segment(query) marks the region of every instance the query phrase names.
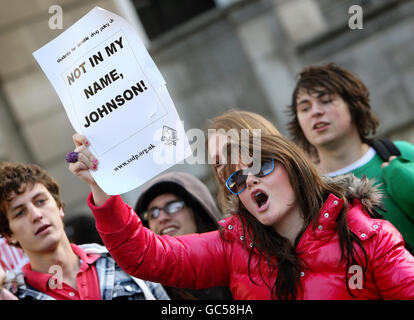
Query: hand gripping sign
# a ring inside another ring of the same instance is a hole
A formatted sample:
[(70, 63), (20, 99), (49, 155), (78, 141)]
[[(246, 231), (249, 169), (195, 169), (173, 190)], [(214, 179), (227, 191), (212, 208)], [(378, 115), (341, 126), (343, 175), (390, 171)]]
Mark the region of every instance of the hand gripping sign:
[(134, 189), (173, 165), (182, 161), (192, 153), (182, 124), (167, 90), (165, 81), (134, 29), (122, 18), (99, 7), (96, 7), (56, 38), (32, 54), (55, 89), (64, 107), (68, 117), (75, 131), (84, 135), (91, 143), (91, 151), (98, 159), (100, 164), (98, 172), (91, 172), (99, 186), (108, 194), (121, 194)]

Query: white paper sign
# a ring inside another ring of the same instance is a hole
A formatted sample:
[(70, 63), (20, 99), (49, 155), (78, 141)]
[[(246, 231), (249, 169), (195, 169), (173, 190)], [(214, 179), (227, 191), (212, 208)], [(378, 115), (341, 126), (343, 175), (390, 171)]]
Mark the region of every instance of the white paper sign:
[(192, 153), (183, 127), (167, 89), (165, 81), (134, 29), (122, 18), (102, 8), (96, 7), (59, 36), (32, 54), (52, 84), (61, 100), (70, 121), (75, 131), (87, 137), (91, 144), (90, 151), (99, 159), (99, 170), (91, 172), (101, 188), (108, 194), (121, 194), (134, 189), (173, 165), (182, 161)]

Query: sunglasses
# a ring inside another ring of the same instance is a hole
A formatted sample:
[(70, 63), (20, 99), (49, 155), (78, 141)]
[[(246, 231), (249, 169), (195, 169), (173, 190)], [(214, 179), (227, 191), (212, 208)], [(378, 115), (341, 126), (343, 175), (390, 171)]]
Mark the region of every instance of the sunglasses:
[[(246, 182), (248, 176), (253, 170), (251, 167), (246, 169), (241, 169), (234, 172), (228, 178), (225, 183), (226, 187), (235, 195), (239, 194), (247, 187)], [(263, 177), (273, 172), (275, 166), (274, 159), (273, 160), (262, 162), (260, 170), (257, 174), (253, 174), (257, 177)]]
[(167, 203), (163, 208), (153, 207), (149, 209), (143, 214), (143, 218), (148, 221), (149, 220), (157, 219), (160, 215), (161, 211), (162, 210), (169, 215), (170, 215), (174, 214), (178, 212), (185, 206), (185, 202), (181, 200), (176, 200), (178, 201), (174, 201)]

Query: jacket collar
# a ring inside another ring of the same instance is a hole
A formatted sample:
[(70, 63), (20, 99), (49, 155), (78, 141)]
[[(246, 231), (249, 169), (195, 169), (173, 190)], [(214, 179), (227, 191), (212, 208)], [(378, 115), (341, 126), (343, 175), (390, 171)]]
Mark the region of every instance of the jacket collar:
[[(51, 273), (43, 273), (32, 270), (30, 262), (25, 265), (22, 269), (25, 275), (27, 283), (31, 286), (43, 292), (47, 292), (49, 284), (49, 280), (54, 275)], [(98, 254), (89, 254), (85, 252), (82, 248), (75, 245), (76, 244), (70, 243), (72, 250), (80, 260), (81, 264), (78, 273), (88, 268), (89, 266), (94, 264), (96, 260), (100, 257)]]
[[(366, 211), (372, 209), (362, 203), (360, 199), (356, 198), (350, 198), (350, 202), (347, 209), (346, 217), (348, 228), (362, 241), (369, 239), (373, 235), (377, 233), (381, 223), (381, 219), (373, 219)], [(314, 235), (317, 238), (328, 236), (328, 234), (337, 232), (337, 219), (344, 205), (344, 201), (332, 194), (330, 194), (319, 212), (319, 218), (316, 226)]]
[(243, 246), (247, 246), (252, 249), (254, 246), (253, 240), (249, 236), (246, 231), (244, 235), (243, 226), (241, 220), (241, 215), (235, 214), (231, 216), (218, 221), (218, 223), (220, 226), (220, 230), (222, 233), (224, 239), (229, 241), (232, 240), (239, 241)]
[(375, 219), (371, 218), (365, 210), (364, 206), (359, 199), (354, 199), (353, 203), (348, 211), (347, 216), (347, 222), (349, 227), (354, 234), (362, 241), (369, 239), (372, 235), (377, 234), (384, 220), (382, 219)]
[[(332, 194), (330, 194), (320, 210), (317, 224), (316, 233), (320, 233), (325, 230), (332, 229), (336, 226), (336, 220), (343, 206), (344, 202), (343, 200)], [(243, 227), (239, 215), (235, 215), (218, 221), (219, 224), (226, 240), (230, 240), (231, 238), (236, 237), (243, 241), (243, 240), (252, 241), (248, 236), (243, 234)]]
[(336, 231), (337, 219), (344, 205), (344, 201), (333, 194), (330, 194), (320, 210), (318, 218), (315, 226), (312, 225), (312, 222), (308, 227), (308, 229), (314, 229), (314, 236), (317, 238), (323, 237)]
[[(324, 238), (331, 238), (337, 231), (337, 219), (344, 205), (344, 200), (331, 193), (324, 203), (321, 209), (315, 226), (311, 223), (303, 234), (298, 246), (299, 248), (304, 241), (311, 240), (311, 238), (322, 240)], [(362, 204), (359, 199), (355, 198), (348, 204), (347, 221), (348, 225), (351, 231), (359, 237), (362, 241), (366, 240), (377, 232), (382, 220), (373, 219), (365, 212), (366, 208)], [(241, 242), (248, 247), (253, 248), (254, 244), (252, 240), (249, 236), (244, 234), (240, 216), (236, 214), (232, 216), (218, 221), (221, 228), (222, 233), (225, 240), (235, 240)]]

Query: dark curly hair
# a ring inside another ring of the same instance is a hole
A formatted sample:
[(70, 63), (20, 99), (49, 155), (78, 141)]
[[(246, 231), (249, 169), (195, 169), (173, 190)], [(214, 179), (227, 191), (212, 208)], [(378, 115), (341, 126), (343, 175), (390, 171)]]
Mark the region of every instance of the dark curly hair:
[(321, 93), (336, 94), (340, 96), (348, 106), (353, 123), (355, 124), (362, 142), (370, 144), (372, 140), (369, 138), (370, 134), (374, 135), (379, 124), (377, 116), (372, 112), (370, 102), (368, 89), (362, 81), (355, 75), (334, 63), (330, 63), (320, 66), (308, 66), (297, 75), (298, 80), (292, 95), (291, 104), (288, 108), (291, 119), (288, 123), (287, 128), (293, 140), (309, 154), (317, 158), (316, 148), (307, 140), (300, 126), (297, 115), (297, 100), (299, 93), (304, 91), (308, 93)]
[(43, 184), (50, 193), (56, 202), (59, 208), (63, 208), (64, 205), (60, 197), (60, 189), (58, 184), (53, 177), (50, 176), (47, 172), (37, 165), (33, 164), (25, 165), (27, 164), (4, 162), (0, 164), (0, 236), (11, 236), (12, 233), (9, 226), (8, 216), (7, 213), (9, 209), (10, 203), (16, 195), (19, 195), (25, 192), (28, 185), (33, 185), (37, 183)]

